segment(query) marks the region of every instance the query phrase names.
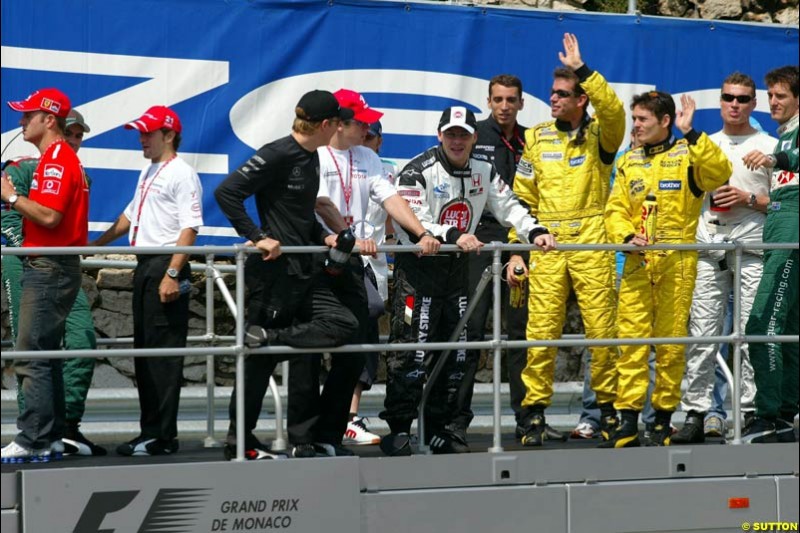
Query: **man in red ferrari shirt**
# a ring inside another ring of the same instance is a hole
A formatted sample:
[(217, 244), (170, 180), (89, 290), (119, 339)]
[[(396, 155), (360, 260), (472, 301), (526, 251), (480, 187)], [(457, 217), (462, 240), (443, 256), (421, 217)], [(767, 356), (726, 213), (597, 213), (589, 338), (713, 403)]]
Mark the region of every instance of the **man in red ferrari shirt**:
[[(85, 173), (76, 154), (64, 139), (66, 119), (71, 107), (68, 97), (57, 89), (49, 88), (36, 91), (23, 101), (7, 102), (10, 108), (23, 113), (20, 123), (24, 139), (37, 147), (41, 155), (27, 198), (18, 194), (4, 173), (0, 182), (2, 199), (10, 209), (16, 209), (23, 217), (23, 247), (86, 246), (88, 227), (88, 185)], [(81, 286), (80, 255), (49, 255), (31, 254), (24, 259), (18, 335), (16, 347), (18, 351), (60, 350), (67, 316)], [(26, 400), (24, 409), (16, 421), (20, 432), (13, 441), (2, 449), (2, 462), (19, 462), (57, 458), (63, 451), (62, 437), (64, 428), (65, 404), (61, 359), (15, 360), (15, 368)]]

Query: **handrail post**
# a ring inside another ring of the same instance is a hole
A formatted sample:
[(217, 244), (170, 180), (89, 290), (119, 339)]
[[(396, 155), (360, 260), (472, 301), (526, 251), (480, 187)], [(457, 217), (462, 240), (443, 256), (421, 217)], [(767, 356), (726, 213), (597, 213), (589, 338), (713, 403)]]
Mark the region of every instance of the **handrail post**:
[[(221, 443), (214, 438), (215, 406), (215, 379), (214, 354), (210, 354), (206, 356), (206, 380), (207, 402), (207, 434), (204, 440), (204, 447), (209, 448), (221, 447)], [(215, 343), (214, 290), (214, 254), (206, 254), (206, 269), (205, 273), (206, 277), (205, 289), (206, 309), (206, 336), (210, 342)]]
[(741, 372), (742, 358), (741, 349), (742, 345), (741, 316), (742, 312), (741, 305), (741, 272), (743, 253), (743, 248), (740, 242), (734, 241), (735, 249), (733, 292), (733, 317), (732, 324), (733, 346), (733, 376), (732, 399), (734, 426), (734, 436), (731, 444), (737, 445), (742, 443), (741, 438), (742, 425), (741, 414)]
[(487, 450), (491, 453), (499, 453), (503, 451), (501, 440), (501, 396), (500, 392), (501, 382), (501, 302), (501, 270), (502, 266), (501, 257), (502, 252), (500, 248), (501, 243), (493, 242), (494, 247), (492, 267), (493, 281), (493, 375), (493, 446)]
[(236, 245), (236, 252), (236, 327), (235, 331), (236, 357), (236, 461), (244, 461), (245, 443), (245, 404), (244, 400), (245, 394), (244, 363), (247, 350), (244, 344), (244, 330), (245, 324), (244, 305), (245, 289), (244, 285), (245, 275), (245, 262), (246, 254), (244, 245)]

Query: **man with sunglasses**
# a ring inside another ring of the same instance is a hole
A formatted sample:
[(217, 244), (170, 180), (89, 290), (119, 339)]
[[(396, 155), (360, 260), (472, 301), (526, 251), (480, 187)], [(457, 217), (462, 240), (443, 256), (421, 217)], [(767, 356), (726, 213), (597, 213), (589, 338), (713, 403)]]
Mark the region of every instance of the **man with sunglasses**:
[[(756, 86), (751, 77), (735, 71), (723, 81), (720, 99), (720, 111), (723, 129), (709, 137), (732, 161), (734, 171), (729, 182), (706, 196), (697, 231), (697, 243), (719, 243), (728, 242), (761, 243), (769, 195), (770, 173), (765, 169), (751, 171), (743, 164), (743, 156), (753, 150), (770, 151), (778, 140), (756, 129), (750, 123), (750, 117), (756, 106)], [(735, 258), (734, 251), (714, 250), (698, 252), (697, 275), (690, 312), (689, 335), (698, 338), (722, 335), (727, 312), (729, 295), (733, 287)], [(719, 348), (718, 344), (692, 344), (686, 348), (686, 373), (687, 387), (682, 399), (682, 410), (687, 413), (684, 425), (672, 438), (674, 444), (702, 443), (705, 439), (704, 422), (712, 407), (712, 395), (716, 378), (716, 354)], [(762, 250), (745, 250), (741, 260), (741, 330), (745, 327), (762, 273)], [(750, 414), (754, 409), (755, 387), (747, 344), (742, 344), (741, 393), (742, 410)]]
[[(466, 252), (479, 252), (483, 244), (474, 234), (482, 212), (487, 208), (502, 225), (515, 227), (522, 241), (533, 243), (547, 251), (555, 247), (555, 239), (522, 205), (489, 161), (472, 157), (472, 150), (477, 140), (477, 122), (473, 111), (459, 105), (444, 110), (439, 120), (438, 137), (440, 143), (412, 159), (404, 168), (398, 179), (398, 191), (424, 226), (425, 234), (448, 244), (454, 244)], [(468, 305), (467, 283), (468, 263), (467, 254), (454, 253), (430, 257), (396, 253), (395, 266), (395, 291), (392, 306), (391, 342), (447, 342)], [(470, 452), (465, 434), (472, 417), (468, 407), (478, 360), (477, 351), (457, 349), (450, 353), (437, 382), (433, 387), (426, 411), (426, 442), (436, 454)], [(381, 440), (381, 450), (388, 455), (407, 455), (411, 453), (410, 427), (417, 413), (427, 376), (440, 352), (434, 355), (426, 349), (409, 352), (390, 352), (387, 358), (387, 391), (384, 410), (379, 416), (389, 424), (391, 433)], [(415, 244), (421, 236), (410, 233), (401, 224), (399, 241), (403, 244)], [(461, 332), (460, 340), (467, 340), (467, 329)]]
[[(601, 74), (590, 69), (582, 60), (577, 37), (565, 33), (563, 40), (564, 52), (558, 55), (564, 66), (555, 70), (550, 99), (552, 120), (529, 129), (525, 135), (525, 148), (514, 181), (514, 191), (530, 208), (531, 213), (558, 238), (559, 243), (590, 244), (607, 242), (603, 212), (609, 193), (610, 174), (617, 151), (625, 135), (625, 113), (623, 104)], [(559, 339), (562, 334), (567, 300), (571, 289), (575, 292), (582, 316), (587, 338), (614, 338), (616, 305), (614, 255), (612, 251), (569, 251), (544, 255), (534, 250), (530, 258), (528, 317), (526, 336), (528, 340)], [(545, 409), (551, 404), (557, 348), (534, 347), (527, 350), (527, 363), (521, 376), (526, 388), (521, 417), (522, 442), (524, 446), (542, 446), (544, 440), (567, 438), (546, 424)], [(601, 413), (601, 432), (605, 438), (616, 423), (613, 406), (616, 390), (615, 360), (617, 351), (614, 347), (592, 347), (591, 381)], [(521, 256), (513, 255), (508, 268), (528, 269)], [(586, 110), (591, 101), (597, 115), (591, 117)], [(508, 242), (517, 242), (512, 231)], [(509, 285), (517, 285), (516, 280), (510, 276)]]
[[(369, 201), (379, 203), (398, 225), (417, 237), (424, 253), (436, 253), (440, 243), (428, 234), (390, 182), (384, 178), (383, 165), (376, 153), (362, 145), (370, 125), (384, 115), (371, 107), (360, 93), (341, 88), (333, 94), (341, 108), (352, 112), (352, 117), (340, 123), (327, 146), (318, 147), (320, 181), (315, 208), (325, 228), (337, 233), (352, 227), (361, 255), (375, 255), (377, 246), (373, 234), (374, 227), (367, 218)], [(318, 384), (321, 355), (310, 355), (293, 359), (290, 364), (289, 406), (287, 420), (289, 439), (299, 449), (313, 448), (317, 453), (329, 456), (353, 455), (342, 443), (347, 425), (352, 396), (365, 362), (365, 353), (333, 353), (331, 368), (320, 396)], [(322, 280), (358, 320), (358, 328), (349, 339), (348, 343), (366, 343), (369, 324), (367, 290), (365, 284), (365, 267), (360, 256), (352, 255), (340, 274), (333, 276), (323, 276)], [(296, 399), (300, 397), (315, 399), (302, 404)]]
[[(724, 152), (705, 134), (692, 128), (696, 102), (688, 95), (681, 96), (682, 109), (677, 113), (672, 95), (657, 90), (634, 96), (631, 106), (635, 132), (640, 146), (624, 154), (618, 161), (616, 179), (605, 210), (606, 226), (610, 242), (646, 247), (651, 244), (675, 244), (694, 243), (705, 192), (712, 191), (723, 185), (731, 176), (732, 166)], [(645, 250), (626, 254), (620, 286), (617, 314), (619, 338), (685, 337), (697, 269), (697, 252), (685, 250)], [(614, 406), (621, 413), (620, 423), (609, 440), (599, 445), (604, 448), (639, 447), (638, 418), (645, 404), (649, 379), (649, 345), (622, 345), (617, 363), (618, 381), (617, 396)], [(652, 446), (666, 446), (670, 444), (672, 414), (681, 401), (681, 382), (685, 368), (685, 346), (674, 344), (660, 344), (655, 347), (656, 356), (655, 381), (650, 402), (656, 411), (653, 430), (646, 444)], [(685, 137), (677, 141), (671, 131), (673, 123)]]

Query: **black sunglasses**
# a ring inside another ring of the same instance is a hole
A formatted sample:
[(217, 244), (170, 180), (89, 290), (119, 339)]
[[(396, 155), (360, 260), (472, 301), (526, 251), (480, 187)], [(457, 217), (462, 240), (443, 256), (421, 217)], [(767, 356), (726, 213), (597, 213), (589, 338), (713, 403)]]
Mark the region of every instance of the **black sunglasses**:
[(721, 100), (729, 103), (735, 100), (741, 104), (745, 104), (750, 102), (754, 98), (749, 95), (734, 95), (727, 93), (721, 93)]
[(574, 96), (574, 93), (565, 90), (557, 89), (559, 90), (551, 89), (550, 93), (552, 97), (552, 95), (556, 95), (560, 98), (566, 98)]

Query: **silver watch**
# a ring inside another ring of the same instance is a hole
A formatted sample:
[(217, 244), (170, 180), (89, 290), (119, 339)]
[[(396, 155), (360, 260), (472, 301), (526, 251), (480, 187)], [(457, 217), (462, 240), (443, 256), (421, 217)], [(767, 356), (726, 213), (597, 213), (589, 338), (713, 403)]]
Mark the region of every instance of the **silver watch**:
[(18, 201), (19, 197), (19, 195), (15, 193), (16, 194), (11, 194), (8, 198), (6, 203), (10, 206), (13, 207), (16, 202)]
[(752, 208), (756, 206), (757, 198), (756, 194), (752, 193), (751, 193), (748, 200), (747, 205), (747, 206)]
[(173, 279), (177, 279), (179, 274), (179, 270), (172, 268), (168, 268), (166, 272), (167, 276)]

